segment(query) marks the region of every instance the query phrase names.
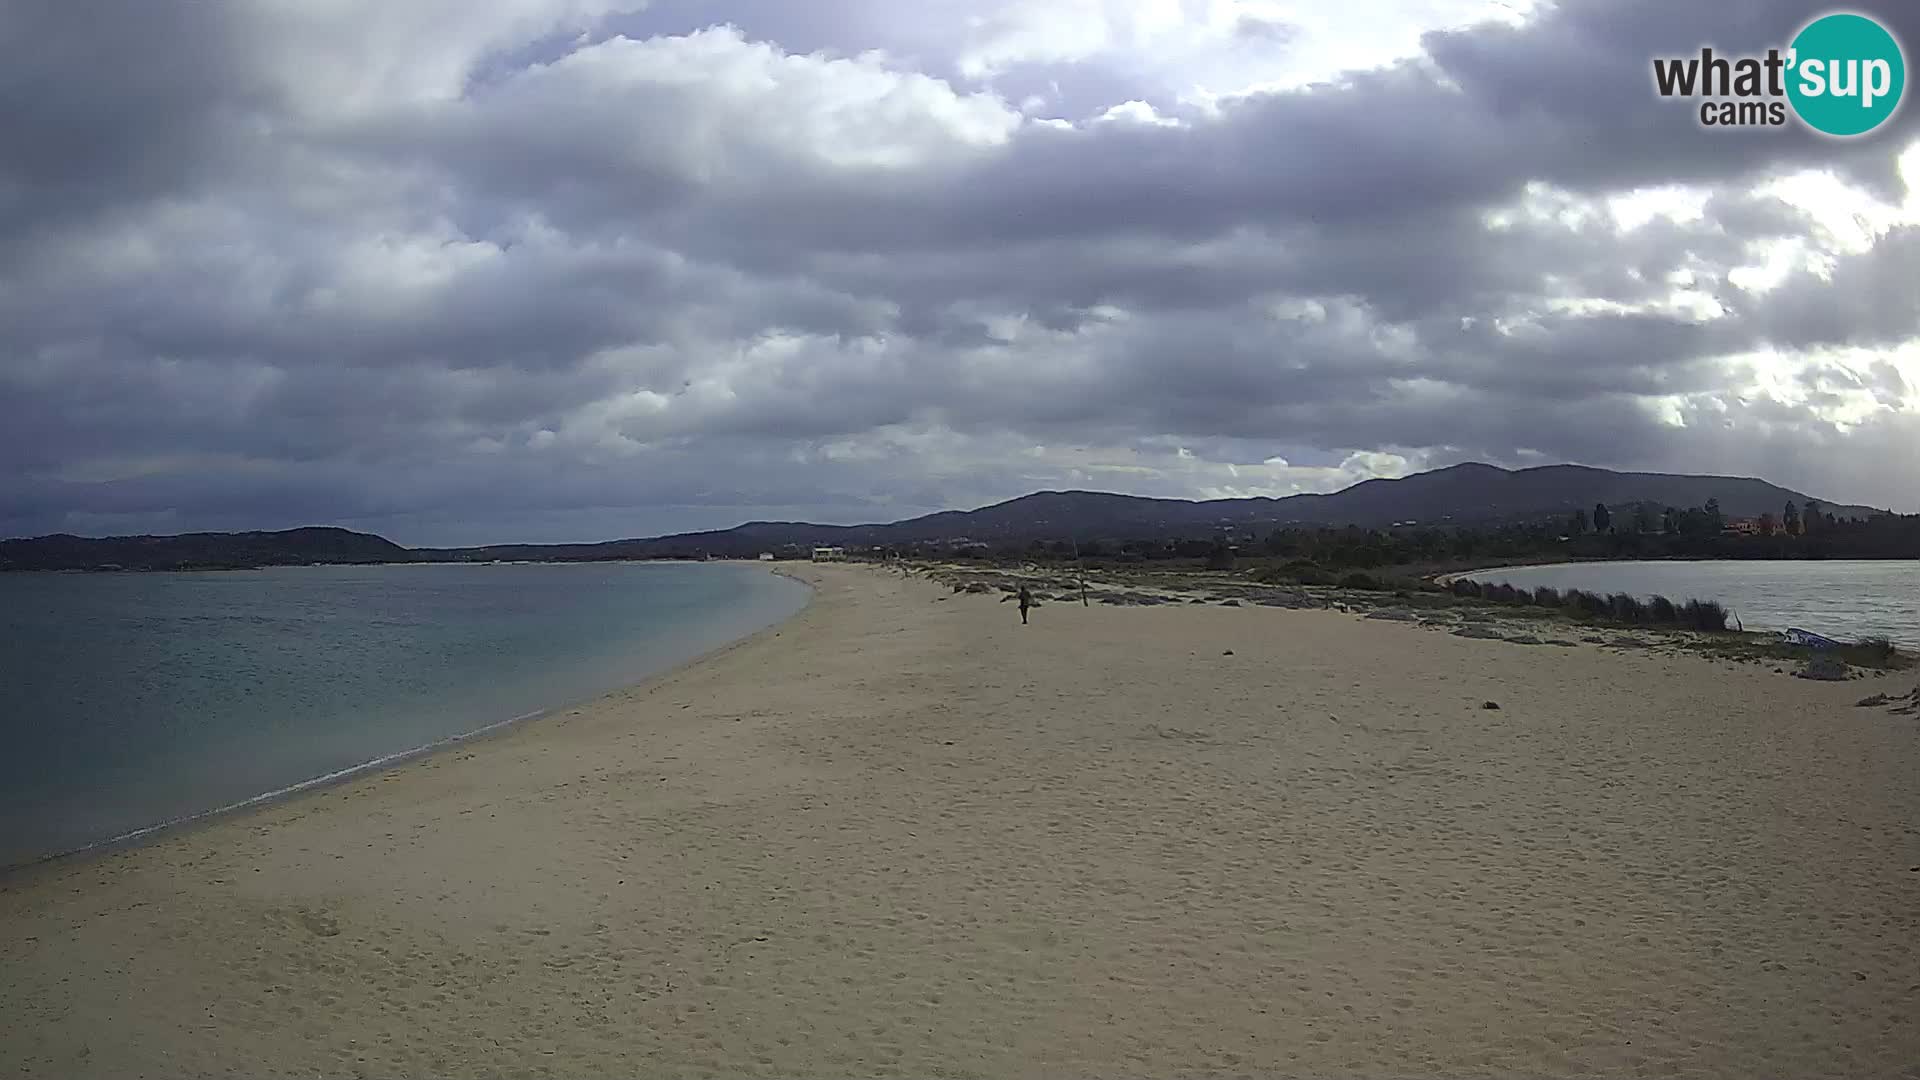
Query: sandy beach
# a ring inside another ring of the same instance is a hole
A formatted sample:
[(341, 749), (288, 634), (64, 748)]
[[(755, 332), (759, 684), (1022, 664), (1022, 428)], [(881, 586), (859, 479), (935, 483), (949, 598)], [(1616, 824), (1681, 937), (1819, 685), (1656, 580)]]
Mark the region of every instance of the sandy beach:
[(1920, 719), (1853, 705), (1873, 690), (1906, 692), (1913, 676), (1827, 685), (1699, 659), (1465, 639), (1336, 612), (1191, 605), (1133, 609), (1049, 603), (1023, 628), (1013, 606), (872, 569), (803, 566), (818, 593), (794, 620), (664, 678), (427, 759), (123, 851), (45, 866), (0, 882), (0, 1075), (61, 1077), (312, 1076), (1441, 1076), (1920, 1077)]

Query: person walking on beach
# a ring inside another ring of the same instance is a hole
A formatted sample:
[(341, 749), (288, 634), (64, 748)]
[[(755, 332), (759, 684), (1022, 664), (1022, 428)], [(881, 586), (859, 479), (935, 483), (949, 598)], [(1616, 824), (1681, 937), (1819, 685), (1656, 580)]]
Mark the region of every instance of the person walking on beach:
[(1018, 603), (1023, 625), (1028, 624), (1028, 613), (1032, 603), (1032, 598), (1028, 587), (1022, 584), (1018, 593)]

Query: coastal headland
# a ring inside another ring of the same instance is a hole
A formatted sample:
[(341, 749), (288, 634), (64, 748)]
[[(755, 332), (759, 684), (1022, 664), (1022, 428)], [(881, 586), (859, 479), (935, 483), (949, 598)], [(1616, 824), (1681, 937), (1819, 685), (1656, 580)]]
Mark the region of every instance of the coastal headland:
[[(1340, 611), (1212, 604), (1043, 604), (1024, 627), (1010, 604), (873, 567), (795, 565), (817, 594), (798, 617), (671, 674), (467, 745), (131, 848), (42, 865), (0, 881), (0, 1074), (11, 1076), (698, 1076), (1579, 1075), (1912, 1077), (1920, 1051), (1920, 724), (1910, 710), (1856, 707), (1863, 684), (1818, 683), (1696, 655), (1475, 639)], [(1902, 674), (1877, 680), (1889, 695), (1910, 690)]]

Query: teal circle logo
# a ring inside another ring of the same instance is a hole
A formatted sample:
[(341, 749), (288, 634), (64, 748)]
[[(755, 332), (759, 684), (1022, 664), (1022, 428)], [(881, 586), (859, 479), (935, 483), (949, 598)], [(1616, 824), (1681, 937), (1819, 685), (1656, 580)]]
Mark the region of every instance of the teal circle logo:
[(1835, 13), (1816, 19), (1799, 32), (1790, 45), (1787, 94), (1794, 110), (1807, 125), (1828, 136), (1849, 137), (1864, 134), (1880, 126), (1897, 111), (1904, 92), (1905, 66), (1902, 50), (1893, 35), (1872, 18), (1852, 13)]

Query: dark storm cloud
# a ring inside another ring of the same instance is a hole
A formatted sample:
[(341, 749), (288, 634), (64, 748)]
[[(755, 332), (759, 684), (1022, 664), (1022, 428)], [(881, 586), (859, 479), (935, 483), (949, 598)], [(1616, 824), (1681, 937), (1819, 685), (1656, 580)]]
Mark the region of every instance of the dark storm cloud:
[[(1519, 24), (1428, 33), (1421, 56), (1309, 86), (1193, 106), (1113, 53), (979, 53), (981, 27), (1020, 26), (1021, 4), (710, 4), (519, 0), (493, 7), (348, 5), (339, 12), (179, 0), (130, 5), (32, 0), (9, 7), (0, 42), (0, 531), (374, 522), (427, 542), (512, 538), (517, 522), (551, 539), (722, 525), (767, 506), (834, 520), (882, 518), (1079, 482), (1163, 494), (1326, 485), (1384, 466), (1477, 458), (1759, 472), (1838, 498), (1911, 503), (1914, 367), (1920, 249), (1911, 223), (1756, 293), (1729, 276), (1821, 231), (1811, 211), (1755, 190), (1766, 179), (1819, 166), (1895, 205), (1906, 196), (1895, 162), (1920, 126), (1908, 107), (1892, 131), (1845, 144), (1794, 131), (1703, 133), (1686, 105), (1653, 97), (1651, 56), (1777, 45), (1813, 11), (1782, 0), (1720, 5), (1568, 0)], [(1314, 47), (1312, 33), (1247, 14), (1221, 25), (1219, 48), (1284, 61)], [(1621, 226), (1606, 199), (1671, 184), (1708, 192), (1697, 212)], [(1744, 354), (1785, 351), (1789, 370), (1762, 374)], [(1915, 10), (1902, 5), (1886, 21), (1920, 42)]]
[[(1722, 55), (1757, 55), (1772, 47), (1784, 47), (1793, 33), (1828, 7), (1799, 0), (1763, 0), (1722, 4), (1674, 4), (1658, 0), (1627, 0), (1619, 3), (1566, 3), (1524, 28), (1487, 27), (1429, 34), (1425, 43), (1429, 55), (1489, 119), (1530, 129), (1528, 155), (1514, 164), (1525, 173), (1580, 190), (1601, 190), (1651, 182), (1711, 182), (1752, 170), (1790, 164), (1841, 169), (1897, 198), (1902, 188), (1892, 158), (1920, 127), (1920, 115), (1904, 108), (1886, 135), (1856, 143), (1837, 143), (1800, 128), (1759, 134), (1748, 131), (1702, 132), (1695, 121), (1696, 104), (1652, 101), (1651, 57), (1689, 55), (1708, 45)], [(1886, 4), (1873, 14), (1905, 41), (1920, 40), (1920, 11), (1907, 4)]]
[(241, 151), (234, 127), (271, 104), (270, 95), (252, 79), (244, 62), (246, 45), (219, 4), (170, 1), (134, 4), (103, 0), (13, 0), (0, 17), (0, 100), (6, 103), (0, 147), (0, 266), (29, 239), (93, 215), (123, 212), (216, 178)]

